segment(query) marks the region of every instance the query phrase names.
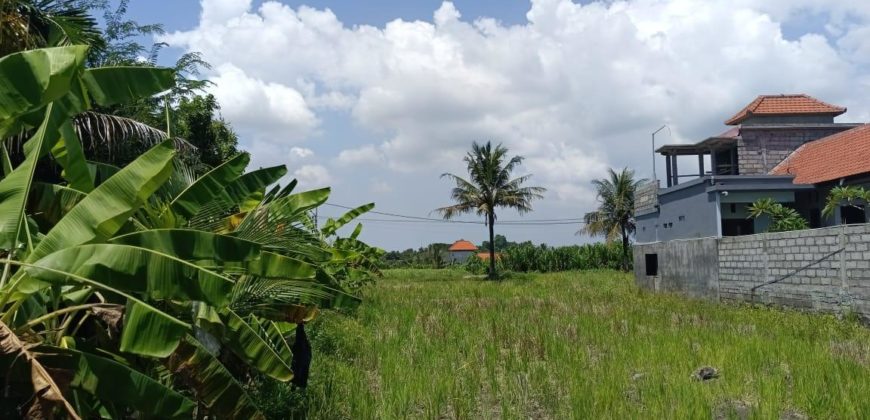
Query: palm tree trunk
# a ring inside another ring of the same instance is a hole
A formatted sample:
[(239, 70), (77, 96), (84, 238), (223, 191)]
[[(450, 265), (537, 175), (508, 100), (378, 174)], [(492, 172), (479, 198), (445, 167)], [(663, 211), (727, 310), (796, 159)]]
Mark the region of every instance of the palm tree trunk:
[(489, 274), (489, 278), (492, 280), (496, 279), (496, 263), (495, 258), (494, 235), (494, 214), (490, 213), (488, 216), (489, 238), (489, 251), (490, 261)]
[(629, 243), (629, 238), (627, 233), (625, 227), (622, 227), (621, 231), (622, 237), (622, 248), (623, 246), (622, 252), (623, 256), (622, 260), (623, 271), (629, 271), (628, 257)]

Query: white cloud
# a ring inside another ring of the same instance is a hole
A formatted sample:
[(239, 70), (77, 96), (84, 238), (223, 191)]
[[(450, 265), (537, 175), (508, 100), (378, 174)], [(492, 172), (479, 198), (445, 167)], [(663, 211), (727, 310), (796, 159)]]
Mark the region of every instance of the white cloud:
[(370, 187), (370, 191), (377, 194), (384, 194), (388, 193), (393, 192), (393, 188), (390, 184), (386, 182), (381, 180), (376, 180), (378, 181), (373, 182)]
[[(524, 170), (535, 174), (535, 183), (550, 188), (547, 207), (582, 213), (592, 202), (590, 180), (603, 176), (605, 167), (634, 167), (640, 176), (650, 175), (649, 133), (667, 121), (674, 138), (657, 137), (659, 143), (697, 141), (723, 130), (722, 121), (759, 94), (803, 92), (850, 109), (844, 121), (870, 118), (870, 59), (870, 2), (833, 2), (822, 0), (639, 0), (580, 4), (565, 0), (532, 0), (524, 24), (508, 25), (486, 18), (469, 21), (448, 1), (433, 12), (431, 22), (395, 19), (382, 27), (343, 24), (331, 11), (267, 1), (254, 10), (249, 0), (203, 0), (203, 14), (197, 28), (164, 36), (170, 44), (202, 53), (215, 67), (216, 91), (225, 115), (235, 126), (276, 145), (301, 141), (325, 129), (321, 124), (333, 111), (351, 116), (353, 128), (368, 138), (363, 144), (344, 141), (321, 156), (341, 150), (334, 162), (342, 166), (365, 164), (399, 175), (391, 187), (401, 196), (414, 189), (446, 188), (436, 178), (442, 171), (463, 171), (461, 159), (471, 142), (493, 140), (528, 158)], [(368, 179), (357, 190), (365, 191), (372, 181)], [(346, 127), (336, 137), (347, 138)], [(794, 29), (806, 21), (807, 30)]]
[(303, 160), (310, 157), (314, 155), (314, 153), (311, 149), (300, 147), (292, 147), (290, 150), (290, 159), (294, 161)]
[(216, 68), (216, 74), (210, 78), (214, 85), (211, 90), (221, 105), (221, 114), (239, 127), (258, 137), (278, 137), (292, 141), (298, 141), (310, 135), (319, 124), (317, 117), (309, 108), (300, 92), (281, 83), (269, 82), (250, 77), (241, 69), (230, 63), (223, 63)]
[(321, 165), (303, 165), (292, 174), (298, 181), (300, 186), (304, 187), (306, 189), (325, 187), (329, 186), (334, 181), (327, 168)]
[(363, 147), (355, 149), (350, 149), (341, 151), (336, 159), (337, 162), (343, 165), (377, 164), (383, 162), (384, 158), (383, 153), (374, 146), (368, 145)]

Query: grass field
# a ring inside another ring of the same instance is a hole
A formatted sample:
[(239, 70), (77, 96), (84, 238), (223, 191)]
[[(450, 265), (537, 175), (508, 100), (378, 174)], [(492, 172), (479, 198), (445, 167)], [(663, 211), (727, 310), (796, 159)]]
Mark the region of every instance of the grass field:
[[(353, 316), (324, 315), (311, 330), (316, 353), (305, 408), (311, 418), (463, 418), (746, 418), (860, 418), (870, 413), (870, 332), (855, 321), (759, 307), (726, 305), (642, 292), (635, 288), (629, 275), (610, 271), (531, 275), (499, 283), (463, 278), (463, 272), (424, 270), (393, 270), (366, 292), (364, 305)], [(720, 378), (702, 382), (691, 378), (694, 370), (707, 365), (720, 369)]]

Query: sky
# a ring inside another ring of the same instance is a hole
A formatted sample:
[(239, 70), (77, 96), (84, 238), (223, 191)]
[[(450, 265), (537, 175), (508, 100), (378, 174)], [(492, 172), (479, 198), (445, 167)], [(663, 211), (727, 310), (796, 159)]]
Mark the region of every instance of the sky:
[[(805, 93), (850, 109), (838, 122), (870, 121), (870, 2), (809, 0), (646, 0), (594, 2), (561, 0), (364, 1), (132, 0), (128, 13), (141, 23), (163, 23), (167, 33), (154, 40), (170, 44), (160, 59), (166, 64), (185, 51), (199, 51), (213, 67), (202, 75), (215, 83), (209, 90), (218, 98), (222, 114), (240, 135), (242, 147), (252, 153), (252, 167), (285, 164), (303, 189), (332, 186), (330, 203), (352, 206), (375, 201), (378, 211), (433, 218), (432, 210), (450, 204), (451, 183), (439, 176), (445, 172), (465, 174), (462, 158), (473, 141), (501, 143), (526, 159), (516, 175), (534, 174), (529, 183), (549, 190), (531, 214), (499, 213), (500, 220), (579, 218), (597, 205), (592, 180), (606, 176), (608, 168), (632, 168), (640, 178), (652, 177), (650, 133), (665, 123), (670, 128), (657, 134), (657, 144), (696, 142), (727, 129), (722, 122), (760, 94)], [(366, 221), (361, 239), (386, 249), (401, 249), (463, 238), (479, 243), (487, 237), (484, 225)], [(512, 240), (563, 245), (596, 240), (575, 234), (580, 225), (497, 225), (495, 230)], [(342, 209), (327, 206), (318, 217), (337, 216)]]

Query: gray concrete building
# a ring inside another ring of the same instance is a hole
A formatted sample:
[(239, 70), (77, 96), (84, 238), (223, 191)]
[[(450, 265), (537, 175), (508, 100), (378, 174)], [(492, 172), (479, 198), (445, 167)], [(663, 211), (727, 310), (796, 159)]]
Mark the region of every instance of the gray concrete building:
[[(758, 199), (770, 198), (797, 211), (807, 220), (812, 229), (868, 222), (865, 209), (854, 206), (842, 206), (830, 217), (822, 217), (821, 212), (830, 190), (837, 185), (870, 186), (870, 125), (834, 122), (834, 118), (844, 113), (846, 108), (829, 104), (805, 95), (762, 95), (726, 121), (730, 129), (694, 144), (665, 145), (655, 150), (666, 159), (664, 183), (657, 180), (638, 187), (635, 198), (636, 243), (634, 247), (636, 279), (639, 285), (652, 290), (679, 291), (696, 296), (718, 296), (724, 289), (720, 287), (723, 273), (730, 282), (733, 274), (732, 254), (744, 252), (748, 260), (762, 254), (780, 255), (780, 251), (764, 249), (763, 253), (748, 246), (758, 241), (723, 241), (728, 238), (760, 234), (767, 231), (768, 220), (749, 218), (747, 208)], [(696, 160), (698, 169), (689, 171), (681, 171), (678, 163)], [(784, 267), (796, 267), (798, 259), (784, 257)], [(785, 274), (779, 266), (770, 276)]]

